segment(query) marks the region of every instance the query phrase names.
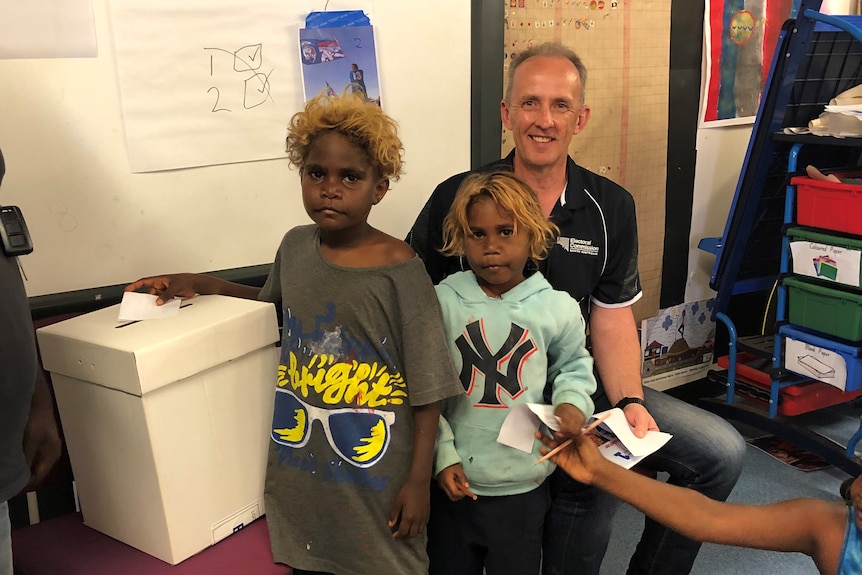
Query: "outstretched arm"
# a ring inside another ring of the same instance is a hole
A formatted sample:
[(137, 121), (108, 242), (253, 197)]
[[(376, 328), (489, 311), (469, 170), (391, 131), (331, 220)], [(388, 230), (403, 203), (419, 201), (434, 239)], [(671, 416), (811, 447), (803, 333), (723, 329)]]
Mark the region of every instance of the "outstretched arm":
[[(602, 457), (593, 441), (588, 436), (578, 436), (570, 446), (550, 459), (576, 480), (596, 486), (627, 502), (659, 522), (688, 537), (699, 541), (769, 550), (804, 553), (812, 557), (823, 572), (834, 573), (843, 540), (846, 518), (846, 507), (841, 503), (810, 499), (797, 499), (764, 505), (739, 505), (715, 501), (695, 491), (651, 479), (618, 466)], [(542, 441), (550, 448), (558, 443), (543, 436)]]
[(230, 282), (210, 275), (202, 274), (182, 273), (147, 277), (138, 280), (125, 287), (123, 291), (136, 291), (146, 288), (146, 293), (158, 296), (157, 305), (161, 305), (175, 297), (186, 299), (198, 294), (216, 294), (256, 300), (261, 288)]

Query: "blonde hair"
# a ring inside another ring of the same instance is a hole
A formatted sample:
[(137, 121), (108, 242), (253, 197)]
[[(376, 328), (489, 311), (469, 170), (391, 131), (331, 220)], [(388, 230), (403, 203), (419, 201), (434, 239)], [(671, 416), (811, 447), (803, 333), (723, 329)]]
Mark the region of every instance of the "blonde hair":
[(545, 259), (559, 232), (558, 227), (544, 216), (537, 197), (531, 188), (512, 173), (505, 170), (485, 173), (474, 173), (465, 178), (459, 187), (451, 207), (443, 223), (443, 236), (444, 244), (440, 251), (445, 256), (461, 256), (465, 254), (465, 241), (471, 233), (468, 222), (469, 208), (482, 198), (489, 198), (501, 208), (512, 214), (516, 233), (526, 233), (529, 238), (529, 247), (530, 257), (535, 260)]
[(311, 145), (316, 138), (325, 133), (335, 132), (344, 136), (367, 154), (370, 162), (377, 171), (379, 177), (396, 180), (402, 175), (403, 153), (403, 145), (397, 133), (397, 123), (383, 112), (378, 105), (366, 103), (357, 95), (332, 96), (321, 94), (307, 102), (303, 110), (293, 115), (289, 123), (286, 141), (286, 152), (291, 165), (302, 170)]

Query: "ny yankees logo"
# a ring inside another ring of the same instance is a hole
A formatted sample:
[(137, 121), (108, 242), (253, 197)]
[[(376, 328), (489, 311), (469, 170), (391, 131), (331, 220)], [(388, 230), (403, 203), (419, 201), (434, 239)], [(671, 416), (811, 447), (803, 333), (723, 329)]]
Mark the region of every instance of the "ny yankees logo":
[[(484, 327), (481, 320), (466, 325), (465, 331), (455, 342), (461, 354), (462, 360), (460, 379), (468, 396), (472, 394), (477, 373), (481, 373), (484, 377), (483, 396), (476, 406), (495, 407), (506, 407), (500, 398), (500, 392), (504, 392), (511, 398), (515, 398), (525, 389), (521, 380), (521, 368), (526, 359), (538, 349), (535, 343), (529, 336), (529, 331), (515, 324), (511, 324), (509, 335), (495, 354), (491, 351), (484, 336)], [(505, 366), (505, 373), (500, 371)]]

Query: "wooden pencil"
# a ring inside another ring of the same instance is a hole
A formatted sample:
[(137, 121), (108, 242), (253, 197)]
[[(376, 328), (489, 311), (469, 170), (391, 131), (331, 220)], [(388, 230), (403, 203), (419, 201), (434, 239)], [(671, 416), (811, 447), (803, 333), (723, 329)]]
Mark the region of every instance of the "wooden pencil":
[[(551, 457), (567, 447), (573, 442), (573, 438), (569, 438), (536, 461), (536, 465), (547, 460)], [(610, 416), (610, 411), (608, 411), (589, 425), (583, 429), (582, 433), (585, 434), (592, 430), (604, 421)]]

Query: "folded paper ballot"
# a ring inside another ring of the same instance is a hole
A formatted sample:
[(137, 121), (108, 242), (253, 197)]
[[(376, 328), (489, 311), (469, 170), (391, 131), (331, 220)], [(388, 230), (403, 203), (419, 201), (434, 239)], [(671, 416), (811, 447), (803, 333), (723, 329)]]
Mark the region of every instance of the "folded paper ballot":
[(172, 317), (178, 314), (182, 301), (178, 298), (174, 298), (164, 303), (161, 307), (156, 305), (157, 296), (143, 293), (133, 292), (124, 292), (122, 300), (119, 308), (118, 321), (136, 321), (161, 318)]
[[(596, 428), (592, 437), (599, 447), (600, 451), (605, 458), (625, 468), (631, 468), (644, 458), (662, 447), (673, 435), (658, 431), (650, 431), (642, 438), (636, 437), (628, 423), (622, 410), (617, 408), (594, 414), (590, 421), (600, 418), (607, 413), (608, 417)], [(498, 442), (526, 452), (532, 452), (536, 440), (534, 434), (540, 423), (553, 430), (559, 429), (559, 420), (553, 414), (553, 406), (541, 404), (528, 403), (518, 405), (511, 409), (498, 434)]]

